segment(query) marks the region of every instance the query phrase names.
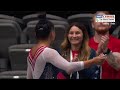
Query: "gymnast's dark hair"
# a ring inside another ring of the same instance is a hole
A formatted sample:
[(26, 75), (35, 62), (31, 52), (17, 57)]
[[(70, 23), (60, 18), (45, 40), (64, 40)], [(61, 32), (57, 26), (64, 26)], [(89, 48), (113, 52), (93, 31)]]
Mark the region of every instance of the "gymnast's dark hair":
[(38, 15), (39, 20), (35, 28), (36, 36), (36, 38), (39, 40), (40, 39), (44, 40), (42, 39), (47, 39), (51, 31), (54, 30), (54, 26), (52, 22), (51, 24), (51, 22), (47, 20), (46, 15), (46, 13), (45, 13)]

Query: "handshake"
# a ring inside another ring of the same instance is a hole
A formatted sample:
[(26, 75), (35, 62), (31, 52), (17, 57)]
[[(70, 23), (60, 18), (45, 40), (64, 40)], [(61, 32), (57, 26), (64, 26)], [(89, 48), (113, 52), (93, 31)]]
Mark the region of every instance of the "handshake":
[[(107, 55), (101, 54), (100, 55), (93, 58), (94, 59), (89, 59), (93, 61), (91, 62), (97, 65), (99, 65), (103, 64), (103, 62), (107, 59)], [(77, 55), (76, 53), (72, 61), (75, 62), (80, 61), (78, 57), (78, 53)]]

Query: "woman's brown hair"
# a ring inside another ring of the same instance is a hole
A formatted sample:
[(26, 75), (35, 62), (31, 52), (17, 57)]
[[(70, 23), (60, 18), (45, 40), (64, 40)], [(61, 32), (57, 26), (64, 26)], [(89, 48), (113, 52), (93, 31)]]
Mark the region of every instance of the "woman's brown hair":
[(68, 28), (67, 32), (66, 32), (64, 40), (61, 45), (62, 53), (64, 53), (70, 51), (71, 47), (71, 45), (68, 39), (68, 34), (70, 30), (73, 26), (75, 26), (82, 30), (83, 34), (83, 38), (82, 45), (81, 44), (79, 55), (78, 54), (79, 60), (83, 61), (88, 60), (88, 59), (90, 55), (90, 48), (88, 44), (89, 40), (89, 37), (85, 26), (84, 25), (77, 22), (75, 22), (71, 24)]

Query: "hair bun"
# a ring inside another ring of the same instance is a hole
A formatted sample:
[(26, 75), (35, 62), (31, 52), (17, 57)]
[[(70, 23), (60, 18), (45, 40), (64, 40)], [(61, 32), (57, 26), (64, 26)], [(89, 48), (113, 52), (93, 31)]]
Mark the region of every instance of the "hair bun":
[(38, 26), (37, 29), (39, 31), (47, 30), (45, 28), (49, 27), (47, 25), (48, 22), (46, 18), (46, 12), (41, 12), (38, 16), (39, 21), (38, 24), (39, 28)]

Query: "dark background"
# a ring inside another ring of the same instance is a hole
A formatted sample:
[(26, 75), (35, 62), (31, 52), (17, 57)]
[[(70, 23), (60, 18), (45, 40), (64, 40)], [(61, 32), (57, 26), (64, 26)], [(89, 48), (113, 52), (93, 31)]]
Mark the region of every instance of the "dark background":
[[(71, 15), (75, 14), (84, 13), (94, 13), (97, 11), (90, 11), (92, 10), (84, 11), (80, 11), (82, 10), (78, 11), (80, 10), (74, 11), (75, 10), (71, 11), (73, 10), (69, 11), (63, 11), (65, 10), (60, 11), (56, 11), (52, 10), (54, 11), (49, 10), (51, 11), (46, 11), (47, 13), (56, 15), (60, 16), (64, 18), (66, 18)], [(25, 10), (21, 11), (0, 11), (0, 14), (4, 14), (14, 16), (20, 18), (21, 18), (25, 15), (35, 13), (42, 12), (40, 11), (30, 10), (26, 11), (28, 10)], [(115, 10), (111, 11), (110, 10), (111, 14), (115, 14), (116, 18), (116, 19), (120, 19), (120, 10), (118, 11), (113, 11)]]

